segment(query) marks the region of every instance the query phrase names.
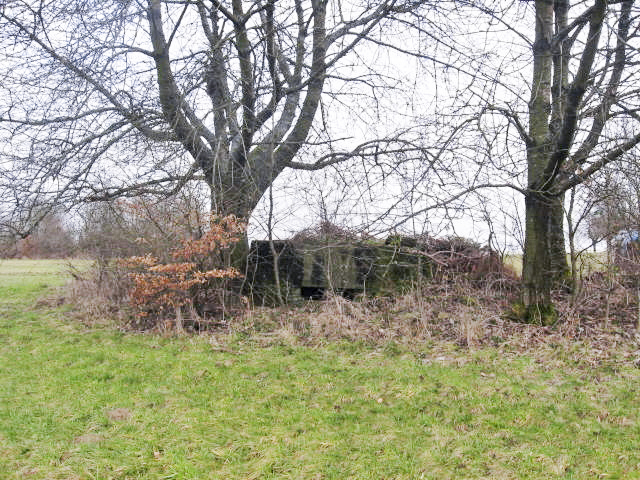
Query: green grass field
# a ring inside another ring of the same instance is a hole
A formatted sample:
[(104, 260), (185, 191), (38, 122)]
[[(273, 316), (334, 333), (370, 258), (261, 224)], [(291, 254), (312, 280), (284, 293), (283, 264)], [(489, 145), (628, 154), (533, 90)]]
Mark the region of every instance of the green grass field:
[[(588, 275), (597, 271), (606, 271), (607, 256), (606, 252), (598, 252), (586, 251), (579, 255), (578, 257), (576, 266), (581, 275)], [(522, 275), (523, 263), (523, 258), (521, 254), (506, 254), (504, 258), (504, 263), (508, 266), (518, 275)], [(570, 265), (570, 256), (567, 254), (567, 261)]]
[(0, 263), (0, 478), (17, 479), (278, 479), (563, 478), (640, 478), (640, 369), (611, 363), (594, 367), (571, 360), (562, 352), (542, 363), (524, 355), (503, 355), (492, 349), (471, 351), (437, 344), (410, 352), (393, 345), (375, 348), (363, 344), (335, 343), (314, 348), (281, 342), (264, 348), (249, 337), (236, 336), (222, 348), (209, 337), (171, 337), (124, 333), (105, 327), (88, 329), (70, 314), (70, 306), (53, 307), (38, 298), (64, 282), (64, 264), (52, 262), (16, 261)]

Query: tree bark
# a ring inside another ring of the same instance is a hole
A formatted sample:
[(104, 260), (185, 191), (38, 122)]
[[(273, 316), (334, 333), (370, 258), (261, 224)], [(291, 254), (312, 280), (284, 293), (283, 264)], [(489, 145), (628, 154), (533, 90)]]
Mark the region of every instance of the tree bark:
[[(226, 185), (224, 189), (217, 185), (210, 186), (211, 204), (211, 212), (216, 215), (223, 216), (233, 215), (245, 224), (248, 224), (251, 214), (259, 201), (264, 192), (258, 191), (254, 185), (246, 185), (247, 182), (243, 182), (239, 180), (234, 184)], [(246, 269), (249, 250), (249, 241), (246, 232), (230, 250), (225, 252), (223, 261), (225, 265), (234, 267), (243, 274)]]
[(547, 325), (556, 321), (556, 314), (552, 303), (551, 292), (565, 280), (568, 273), (568, 267), (564, 244), (562, 198), (548, 196), (531, 193), (525, 198), (526, 216), (525, 251), (523, 261), (523, 302), (525, 309), (523, 313), (523, 318), (526, 322)]
[[(533, 46), (533, 73), (531, 97), (529, 103), (529, 135), (531, 139), (527, 151), (528, 173), (528, 192), (525, 198), (525, 239), (522, 277), (524, 286), (523, 299), (524, 309), (523, 320), (538, 323), (547, 323), (546, 317), (553, 309), (551, 300), (552, 274), (552, 255), (555, 260), (557, 247), (552, 248), (552, 232), (557, 223), (553, 210), (553, 199), (547, 194), (548, 190), (545, 174), (552, 148), (549, 126), (552, 109), (552, 88), (553, 56), (552, 44), (554, 21), (554, 2), (546, 0), (536, 0), (536, 34)], [(559, 235), (555, 232), (554, 239)]]
[(564, 219), (565, 215), (564, 208), (564, 201), (565, 195), (563, 194), (549, 200), (549, 217), (550, 215), (549, 234), (550, 255), (552, 282), (552, 288), (566, 288), (568, 285), (567, 281), (570, 273), (569, 265), (567, 259), (567, 255), (564, 230)]

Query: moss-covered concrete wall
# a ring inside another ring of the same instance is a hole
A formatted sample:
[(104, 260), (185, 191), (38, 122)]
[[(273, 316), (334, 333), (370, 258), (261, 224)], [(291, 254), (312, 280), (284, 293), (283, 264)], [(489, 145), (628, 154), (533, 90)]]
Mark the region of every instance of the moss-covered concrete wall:
[[(276, 262), (281, 288), (291, 293), (292, 288), (300, 288), (301, 294), (309, 296), (328, 290), (349, 295), (361, 293), (374, 295), (391, 293), (403, 290), (433, 276), (433, 264), (427, 257), (417, 252), (408, 252), (406, 247), (373, 243), (305, 241), (297, 243), (289, 241), (273, 241), (273, 249), (268, 241), (254, 241), (251, 246), (247, 279), (247, 283), (252, 286), (252, 291), (263, 297), (274, 291), (276, 279), (275, 270)], [(277, 258), (272, 254), (275, 249)]]

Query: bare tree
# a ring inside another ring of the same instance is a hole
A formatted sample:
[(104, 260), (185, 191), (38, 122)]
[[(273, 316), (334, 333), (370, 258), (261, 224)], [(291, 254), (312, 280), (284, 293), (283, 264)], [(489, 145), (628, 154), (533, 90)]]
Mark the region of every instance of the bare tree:
[(177, 194), (167, 198), (160, 198), (142, 195), (132, 199), (122, 199), (86, 204), (77, 209), (76, 215), (81, 221), (78, 227), (79, 248), (82, 252), (102, 261), (107, 261), (114, 257), (125, 257), (150, 253), (163, 262), (169, 262), (174, 247), (184, 241), (200, 238), (203, 234), (207, 218), (208, 206), (206, 200), (200, 193), (186, 186)]
[(640, 142), (640, 126), (629, 120), (637, 120), (638, 100), (636, 58), (637, 48), (638, 18), (633, 1), (608, 2), (604, 0), (589, 2), (572, 2), (568, 0), (536, 0), (535, 5), (535, 38), (532, 44), (533, 60), (532, 85), (529, 103), (529, 128), (521, 133), (527, 147), (528, 175), (526, 201), (526, 229), (523, 280), (525, 285), (524, 300), (530, 319), (540, 319), (546, 316), (554, 317), (550, 292), (566, 275), (567, 269), (562, 222), (564, 194), (567, 190), (583, 182), (609, 163), (621, 157)]
[(339, 91), (348, 82), (358, 82), (373, 90), (385, 84), (369, 72), (357, 55), (361, 44), (383, 36), (388, 28), (407, 14), (438, 2), (395, 0), (344, 3), (321, 0), (294, 0), (289, 2), (270, 0), (129, 0), (85, 1), (7, 0), (0, 8), (0, 43), (4, 52), (0, 107), (0, 182), (2, 222), (15, 225), (25, 235), (38, 220), (33, 207), (147, 194), (170, 194), (180, 190), (189, 181), (204, 181), (210, 190), (212, 211), (247, 218), (277, 176), (286, 169), (318, 170), (356, 156), (370, 158), (398, 148), (393, 137), (381, 143), (371, 139), (344, 150), (331, 149), (313, 158), (299, 158), (302, 147), (323, 139), (313, 131), (330, 79)]
[[(461, 110), (468, 114), (475, 107), (480, 150), (486, 157), (487, 174), (502, 178), (525, 197), (525, 225), (523, 271), (523, 301), (527, 320), (550, 322), (556, 319), (550, 292), (568, 281), (564, 228), (565, 192), (597, 175), (604, 166), (624, 157), (640, 143), (638, 88), (640, 72), (636, 65), (640, 46), (638, 9), (633, 0), (605, 1), (538, 0), (529, 2), (496, 1), (469, 2), (466, 7), (484, 15), (477, 28), (487, 38), (496, 38), (496, 54), (476, 76), (484, 80), (471, 86), (469, 93), (460, 96)], [(467, 34), (472, 42), (478, 38), (476, 34)]]
[(588, 235), (594, 244), (601, 241), (606, 240), (609, 247), (612, 238), (622, 231), (638, 230), (640, 226), (640, 182), (638, 176), (640, 172), (640, 167), (636, 155), (627, 155), (624, 162), (620, 161), (612, 163), (603, 169), (602, 175), (587, 184), (586, 193), (586, 206), (591, 207), (587, 213), (588, 227)]

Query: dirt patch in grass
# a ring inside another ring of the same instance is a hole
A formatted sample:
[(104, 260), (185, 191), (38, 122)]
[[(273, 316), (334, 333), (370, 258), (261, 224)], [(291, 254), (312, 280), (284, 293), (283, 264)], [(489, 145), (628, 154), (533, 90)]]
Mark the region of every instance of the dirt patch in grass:
[(98, 434), (92, 433), (87, 433), (74, 438), (74, 443), (79, 444), (96, 444), (101, 442), (104, 440), (102, 436)]
[(116, 408), (118, 409), (111, 410), (106, 413), (107, 418), (113, 422), (121, 422), (129, 420), (133, 416), (130, 410), (126, 408)]
[(36, 309), (55, 308), (60, 307), (66, 303), (67, 299), (63, 295), (57, 294), (59, 295), (51, 295), (42, 297), (38, 299), (34, 306)]

